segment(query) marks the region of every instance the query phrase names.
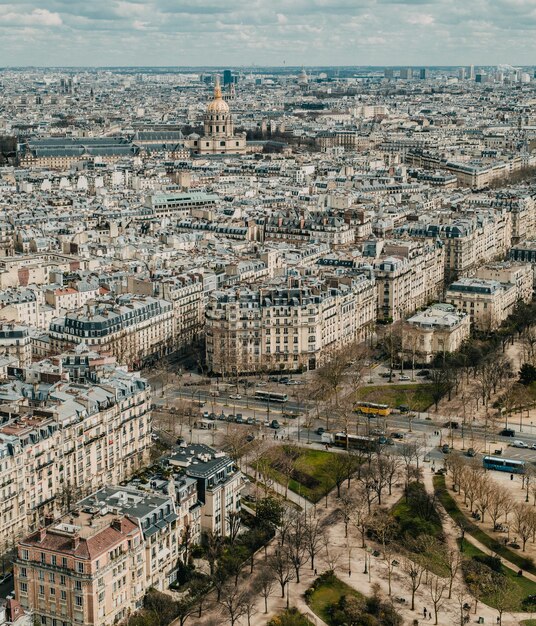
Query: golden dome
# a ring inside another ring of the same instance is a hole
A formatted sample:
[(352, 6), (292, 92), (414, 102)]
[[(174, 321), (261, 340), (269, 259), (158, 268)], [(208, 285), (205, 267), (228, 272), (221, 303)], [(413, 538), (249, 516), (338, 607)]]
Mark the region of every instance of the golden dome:
[(219, 77), (217, 74), (216, 81), (214, 91), (214, 98), (209, 104), (207, 108), (207, 113), (224, 114), (229, 112), (229, 107), (227, 103), (223, 100), (220, 85)]

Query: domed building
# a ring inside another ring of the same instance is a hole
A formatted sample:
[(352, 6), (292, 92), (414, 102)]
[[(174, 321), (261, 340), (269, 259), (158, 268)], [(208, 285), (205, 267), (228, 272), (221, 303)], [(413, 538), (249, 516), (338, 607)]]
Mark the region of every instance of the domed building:
[(232, 115), (230, 111), (228, 103), (223, 99), (220, 84), (219, 76), (216, 76), (216, 81), (214, 91), (214, 99), (208, 104), (204, 122), (204, 136), (194, 140), (191, 147), (195, 153), (202, 155), (213, 154), (244, 154), (246, 151), (246, 134), (234, 135), (234, 125)]

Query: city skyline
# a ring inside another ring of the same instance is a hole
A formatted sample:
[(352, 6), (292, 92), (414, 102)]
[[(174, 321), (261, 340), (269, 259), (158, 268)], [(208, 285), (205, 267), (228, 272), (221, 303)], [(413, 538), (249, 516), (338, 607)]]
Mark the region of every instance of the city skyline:
[(275, 1), (269, 4), (256, 1), (198, 1), (195, 5), (167, 0), (119, 0), (105, 3), (98, 0), (89, 4), (76, 1), (52, 0), (9, 2), (0, 1), (0, 53), (3, 66), (212, 66), (216, 60), (220, 65), (323, 66), (350, 65), (371, 66), (398, 65), (529, 65), (533, 62), (536, 45), (532, 32), (536, 26), (536, 8), (531, 0), (480, 0), (472, 3), (412, 0), (358, 0)]

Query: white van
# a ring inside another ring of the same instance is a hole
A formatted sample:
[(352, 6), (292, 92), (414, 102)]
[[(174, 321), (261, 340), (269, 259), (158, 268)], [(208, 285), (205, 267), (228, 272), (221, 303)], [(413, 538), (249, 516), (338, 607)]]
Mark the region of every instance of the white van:
[(524, 442), (520, 440), (515, 440), (512, 445), (513, 447), (520, 448), (527, 448), (530, 446)]

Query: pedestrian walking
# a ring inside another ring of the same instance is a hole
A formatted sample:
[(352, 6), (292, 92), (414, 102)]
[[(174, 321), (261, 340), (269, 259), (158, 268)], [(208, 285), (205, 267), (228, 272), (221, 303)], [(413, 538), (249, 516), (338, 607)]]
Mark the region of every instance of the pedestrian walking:
[(427, 616), (427, 610), (425, 607), (423, 610), (423, 617), (426, 618)]

